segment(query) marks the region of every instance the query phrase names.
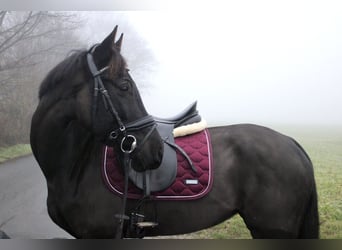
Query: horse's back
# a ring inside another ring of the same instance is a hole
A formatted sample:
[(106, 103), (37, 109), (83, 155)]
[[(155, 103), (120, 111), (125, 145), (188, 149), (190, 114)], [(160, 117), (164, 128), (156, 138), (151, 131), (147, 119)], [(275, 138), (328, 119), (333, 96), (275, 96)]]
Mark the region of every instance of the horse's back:
[[(285, 170), (296, 175), (301, 174), (313, 174), (312, 164), (307, 154), (304, 150), (294, 139), (271, 129), (261, 126), (250, 124), (240, 124), (228, 126), (210, 128), (210, 132), (213, 143), (213, 147), (218, 151), (229, 150), (234, 152), (234, 157), (241, 162), (243, 166), (247, 167), (249, 172), (263, 170), (274, 173), (281, 172), (281, 174)], [(255, 167), (250, 167), (251, 163)]]

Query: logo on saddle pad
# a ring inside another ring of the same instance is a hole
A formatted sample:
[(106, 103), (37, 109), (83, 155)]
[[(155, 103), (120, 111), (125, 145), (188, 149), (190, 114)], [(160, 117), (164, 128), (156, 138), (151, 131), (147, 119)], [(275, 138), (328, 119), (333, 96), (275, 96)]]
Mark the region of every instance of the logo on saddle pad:
[[(176, 155), (175, 165), (173, 169), (169, 169), (165, 171), (162, 169), (157, 172), (152, 172), (157, 170), (149, 170), (148, 175), (153, 176), (149, 179), (151, 183), (150, 198), (156, 200), (191, 200), (201, 198), (209, 192), (212, 186), (213, 178), (213, 165), (212, 154), (209, 131), (205, 129), (194, 134), (174, 138), (174, 145), (169, 145), (167, 140), (164, 145), (173, 149)], [(124, 188), (124, 178), (123, 169), (120, 165), (113, 148), (104, 146), (103, 164), (102, 169), (104, 182), (111, 192), (122, 197)], [(141, 182), (139, 185), (139, 180), (135, 180), (135, 173), (129, 173), (130, 182), (128, 188), (128, 199), (140, 199), (144, 196), (144, 192), (141, 187)], [(161, 182), (159, 177), (164, 174), (170, 176), (163, 176)], [(154, 180), (160, 184), (153, 185)], [(161, 166), (163, 168), (170, 168), (170, 166), (167, 167)]]

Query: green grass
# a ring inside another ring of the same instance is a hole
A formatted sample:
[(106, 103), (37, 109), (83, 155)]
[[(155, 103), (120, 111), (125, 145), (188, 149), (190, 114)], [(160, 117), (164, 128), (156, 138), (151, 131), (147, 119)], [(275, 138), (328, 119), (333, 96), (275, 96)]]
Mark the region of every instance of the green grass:
[(31, 148), (29, 144), (20, 144), (16, 145), (8, 147), (1, 147), (0, 150), (0, 163), (4, 162), (10, 159), (12, 159), (21, 156), (26, 155), (31, 153)]
[(203, 230), (189, 235), (190, 238), (203, 239), (251, 239), (250, 233), (248, 229), (246, 227), (244, 223), (242, 218), (238, 215), (234, 216), (234, 217), (227, 221), (208, 229)]

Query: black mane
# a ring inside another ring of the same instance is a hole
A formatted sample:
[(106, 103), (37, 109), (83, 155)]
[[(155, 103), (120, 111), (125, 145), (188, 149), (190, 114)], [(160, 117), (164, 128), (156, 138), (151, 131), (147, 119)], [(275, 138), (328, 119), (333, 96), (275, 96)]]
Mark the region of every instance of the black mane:
[(41, 84), (39, 92), (39, 99), (48, 92), (52, 90), (61, 82), (72, 77), (80, 68), (81, 67), (85, 67), (87, 50), (82, 50), (80, 51), (75, 51), (56, 66), (49, 72)]

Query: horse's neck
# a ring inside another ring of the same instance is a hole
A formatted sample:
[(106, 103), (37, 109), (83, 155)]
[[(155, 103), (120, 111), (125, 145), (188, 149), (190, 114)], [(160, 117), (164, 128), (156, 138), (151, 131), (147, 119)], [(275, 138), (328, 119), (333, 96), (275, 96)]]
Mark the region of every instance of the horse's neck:
[(65, 176), (66, 173), (71, 178), (75, 175), (80, 174), (80, 161), (84, 161), (84, 159), (90, 157), (91, 153), (95, 147), (99, 148), (99, 144), (94, 142), (93, 136), (75, 120), (69, 119), (67, 114), (58, 116), (50, 115), (55, 112), (40, 113), (38, 112), (33, 119), (32, 125), (31, 140), (32, 148), (42, 170), (47, 179), (55, 178), (58, 176)]

